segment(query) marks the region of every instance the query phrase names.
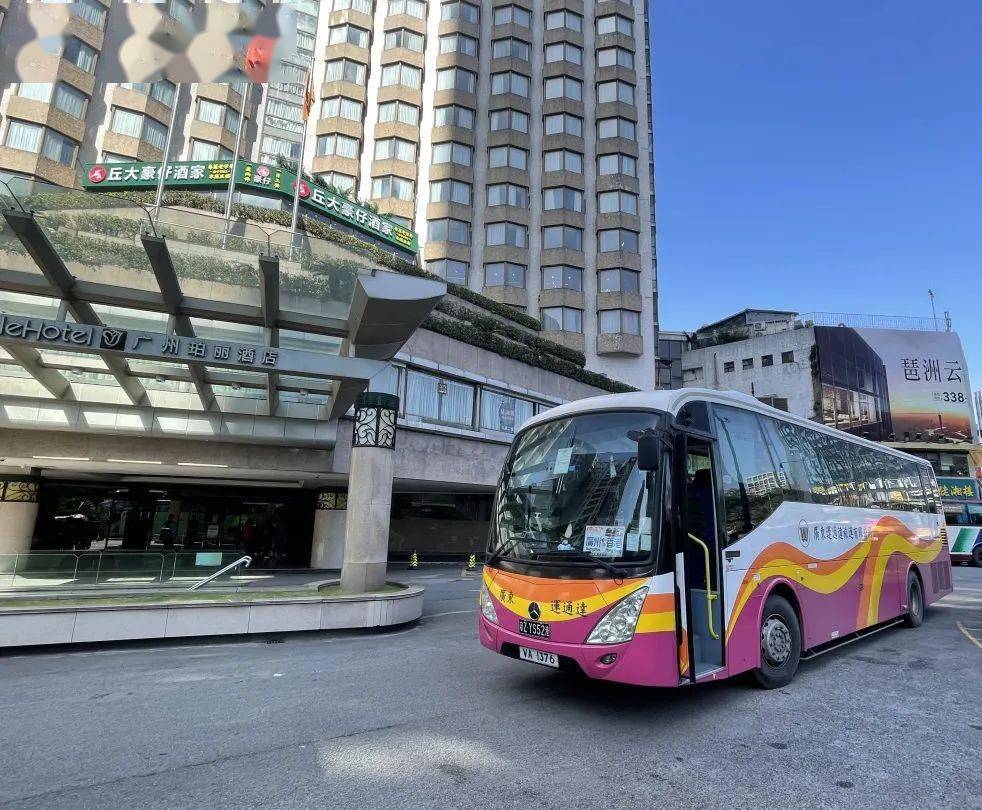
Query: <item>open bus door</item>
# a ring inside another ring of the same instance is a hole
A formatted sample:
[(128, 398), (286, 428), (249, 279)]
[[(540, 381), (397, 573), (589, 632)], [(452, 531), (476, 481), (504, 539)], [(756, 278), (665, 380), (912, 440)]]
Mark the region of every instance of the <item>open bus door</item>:
[(679, 438), (679, 458), (684, 459), (679, 471), (680, 485), (681, 529), (676, 547), (676, 579), (681, 599), (679, 608), (682, 631), (679, 654), (681, 677), (694, 682), (699, 676), (718, 670), (724, 665), (723, 648), (724, 640), (720, 583), (721, 567), (717, 516), (716, 512), (715, 459), (712, 440), (683, 433)]

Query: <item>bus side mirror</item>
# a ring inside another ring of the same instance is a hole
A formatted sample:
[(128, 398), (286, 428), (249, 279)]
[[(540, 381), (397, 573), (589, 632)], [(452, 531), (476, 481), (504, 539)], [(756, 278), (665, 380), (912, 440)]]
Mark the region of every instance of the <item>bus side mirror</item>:
[(638, 440), (637, 467), (643, 471), (655, 471), (658, 467), (658, 462), (660, 451), (660, 443), (654, 430), (645, 430), (639, 435)]

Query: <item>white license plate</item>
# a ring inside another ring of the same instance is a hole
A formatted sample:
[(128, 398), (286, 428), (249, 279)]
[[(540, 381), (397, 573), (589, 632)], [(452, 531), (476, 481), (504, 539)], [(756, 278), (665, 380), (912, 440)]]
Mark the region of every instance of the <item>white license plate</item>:
[(556, 654), (528, 648), (519, 646), (520, 658), (523, 660), (554, 668), (559, 668), (559, 660)]

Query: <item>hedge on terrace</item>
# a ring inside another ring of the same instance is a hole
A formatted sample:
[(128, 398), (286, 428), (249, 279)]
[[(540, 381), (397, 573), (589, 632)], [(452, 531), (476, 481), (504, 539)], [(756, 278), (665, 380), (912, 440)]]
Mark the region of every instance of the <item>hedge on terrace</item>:
[(472, 324), (431, 315), (422, 322), (422, 328), (442, 334), (446, 336), (510, 358), (613, 393), (632, 392), (637, 389), (598, 373), (592, 372), (554, 356), (541, 353), (530, 346), (517, 344), (492, 333), (473, 328)]

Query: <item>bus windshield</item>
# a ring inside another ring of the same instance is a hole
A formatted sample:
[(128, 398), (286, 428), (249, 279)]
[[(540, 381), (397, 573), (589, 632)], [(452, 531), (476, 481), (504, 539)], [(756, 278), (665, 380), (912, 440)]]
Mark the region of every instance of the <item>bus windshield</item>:
[(648, 473), (637, 468), (638, 436), (643, 430), (656, 427), (658, 414), (643, 412), (606, 412), (550, 421), (524, 431), (517, 437), (499, 485), (488, 553), (506, 559), (547, 563), (568, 561), (574, 565), (591, 565), (590, 557), (610, 565), (644, 565), (653, 559), (656, 547), (653, 494), (660, 472)]

